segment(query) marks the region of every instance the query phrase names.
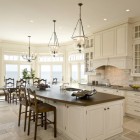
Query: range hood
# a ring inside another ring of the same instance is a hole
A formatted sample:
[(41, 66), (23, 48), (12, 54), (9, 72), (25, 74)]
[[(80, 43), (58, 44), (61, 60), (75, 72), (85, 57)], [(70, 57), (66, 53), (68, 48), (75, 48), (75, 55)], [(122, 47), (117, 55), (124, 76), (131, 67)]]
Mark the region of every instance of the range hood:
[(93, 68), (96, 69), (102, 66), (112, 66), (116, 67), (120, 69), (132, 69), (132, 58), (130, 57), (115, 57), (113, 58), (107, 58), (97, 59), (93, 60)]

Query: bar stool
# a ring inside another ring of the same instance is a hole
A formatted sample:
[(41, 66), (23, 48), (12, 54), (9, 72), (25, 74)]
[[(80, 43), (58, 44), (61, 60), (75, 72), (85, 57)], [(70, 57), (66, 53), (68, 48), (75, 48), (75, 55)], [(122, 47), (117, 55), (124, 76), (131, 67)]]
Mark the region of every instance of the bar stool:
[[(56, 107), (55, 107), (51, 105), (46, 103), (38, 104), (37, 105), (36, 92), (31, 90), (32, 89), (27, 89), (29, 100), (29, 104), (30, 108), (29, 111), (29, 115), (28, 130), (28, 136), (30, 133), (30, 124), (31, 116), (31, 112), (32, 110), (35, 114), (35, 129), (34, 136), (34, 140), (36, 140), (37, 130), (37, 126), (40, 126), (40, 124), (38, 124), (38, 117), (39, 119), (38, 115), (41, 113), (45, 114), (44, 115), (43, 117), (44, 121), (43, 119), (44, 129), (46, 130), (48, 124), (53, 124), (54, 126), (54, 137), (58, 136), (57, 135), (56, 124)], [(47, 112), (53, 112), (54, 114), (54, 120), (53, 122), (47, 119)], [(32, 97), (34, 97), (34, 104), (32, 103), (31, 98)]]
[[(26, 124), (27, 116), (27, 112), (29, 112), (28, 109), (29, 104), (27, 98), (26, 93), (26, 89), (24, 88), (20, 88), (19, 91), (19, 103), (20, 101), (19, 111), (18, 124), (18, 126), (20, 126), (21, 114), (25, 113), (24, 122), (24, 131), (26, 131)], [(22, 113), (22, 105), (25, 106), (25, 109)], [(24, 92), (24, 97), (23, 95)]]
[[(19, 110), (18, 125), (19, 126), (20, 126), (21, 114), (25, 113), (24, 122), (24, 131), (26, 131), (26, 124), (28, 115), (26, 114), (30, 111), (28, 111), (29, 103), (28, 97), (26, 92), (26, 88), (24, 87), (20, 87), (19, 90), (19, 104), (20, 102)], [(38, 100), (37, 101), (38, 104), (43, 103), (42, 101)], [(34, 102), (34, 99), (32, 97), (31, 101), (33, 105)], [(22, 106), (26, 107), (25, 108), (24, 112), (23, 110), (22, 112)]]

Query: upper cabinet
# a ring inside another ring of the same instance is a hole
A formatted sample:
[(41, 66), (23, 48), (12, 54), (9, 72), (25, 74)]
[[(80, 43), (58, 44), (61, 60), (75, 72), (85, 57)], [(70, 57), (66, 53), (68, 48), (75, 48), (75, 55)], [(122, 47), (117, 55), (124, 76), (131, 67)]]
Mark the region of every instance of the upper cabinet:
[(140, 23), (136, 23), (135, 25), (134, 23), (133, 30), (133, 65), (132, 76), (140, 76)]
[(102, 55), (103, 57), (107, 57), (114, 56), (115, 44), (115, 30), (114, 29), (110, 29), (105, 31), (102, 33)]
[[(104, 65), (112, 65), (117, 67), (121, 69), (132, 69), (132, 46), (132, 25), (128, 23), (125, 23), (120, 25), (107, 29), (101, 31), (93, 34), (93, 35), (87, 42), (86, 48), (85, 51), (85, 66), (86, 64), (85, 72), (93, 72), (96, 68), (101, 66)], [(90, 55), (92, 53), (93, 58), (91, 60)], [(139, 28), (138, 29), (136, 29), (137, 33)]]
[(123, 24), (118, 26), (117, 26), (94, 34), (95, 43), (94, 50), (94, 59), (103, 58), (117, 57), (124, 56), (132, 56), (132, 38), (131, 26), (128, 24)]

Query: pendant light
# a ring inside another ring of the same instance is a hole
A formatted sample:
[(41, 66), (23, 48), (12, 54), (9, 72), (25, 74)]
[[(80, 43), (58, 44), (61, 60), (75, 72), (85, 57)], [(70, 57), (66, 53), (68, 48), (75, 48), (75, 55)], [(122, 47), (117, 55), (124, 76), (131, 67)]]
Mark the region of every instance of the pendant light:
[(59, 44), (58, 40), (55, 29), (55, 24), (56, 20), (53, 20), (54, 24), (54, 32), (53, 32), (48, 45), (50, 48), (50, 52), (53, 56), (54, 57), (58, 54)]
[(34, 60), (38, 57), (32, 53), (31, 55), (30, 42), (30, 40), (31, 36), (28, 36), (29, 40), (29, 45), (28, 50), (29, 48), (28, 54), (22, 55), (22, 58), (28, 61), (28, 62), (32, 62), (32, 60)]
[(83, 4), (82, 3), (78, 3), (80, 10), (79, 18), (77, 22), (76, 27), (75, 26), (74, 31), (72, 35), (72, 39), (74, 40), (79, 52), (81, 53), (82, 50), (85, 46), (85, 42), (87, 38), (84, 33), (84, 30), (81, 17), (81, 7)]

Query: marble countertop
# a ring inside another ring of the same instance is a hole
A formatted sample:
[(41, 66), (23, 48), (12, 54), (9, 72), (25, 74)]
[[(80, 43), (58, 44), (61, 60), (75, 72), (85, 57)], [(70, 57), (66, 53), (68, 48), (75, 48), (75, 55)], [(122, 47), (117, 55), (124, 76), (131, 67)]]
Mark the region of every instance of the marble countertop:
[(118, 85), (112, 85), (108, 86), (99, 84), (100, 85), (92, 85), (92, 83), (80, 83), (78, 84), (83, 85), (92, 86), (96, 88), (97, 87), (107, 88), (112, 89), (124, 90), (129, 91), (133, 91), (140, 92), (140, 89), (136, 90), (132, 89), (134, 88), (129, 87), (125, 87)]

